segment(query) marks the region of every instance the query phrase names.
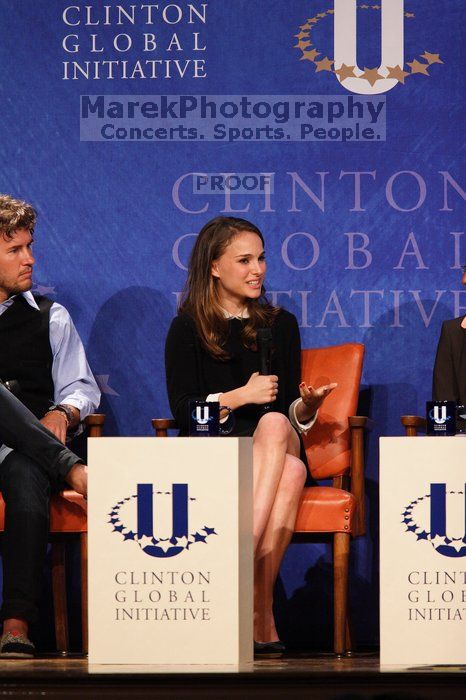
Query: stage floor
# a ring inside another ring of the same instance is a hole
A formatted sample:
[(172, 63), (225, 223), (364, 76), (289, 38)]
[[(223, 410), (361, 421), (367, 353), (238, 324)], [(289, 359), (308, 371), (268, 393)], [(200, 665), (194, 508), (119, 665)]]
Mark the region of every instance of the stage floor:
[(257, 661), (251, 671), (236, 673), (200, 672), (198, 666), (181, 672), (134, 672), (134, 667), (119, 667), (118, 672), (90, 672), (86, 659), (73, 657), (45, 657), (32, 660), (12, 660), (0, 662), (0, 697), (101, 698), (177, 698), (181, 699), (211, 697), (219, 699), (242, 698), (282, 698), (294, 695), (325, 700), (356, 700), (369, 698), (381, 700), (429, 700), (436, 697), (442, 700), (466, 698), (466, 666), (448, 666), (381, 669), (377, 654), (356, 654), (350, 658), (337, 659), (330, 655), (303, 655)]

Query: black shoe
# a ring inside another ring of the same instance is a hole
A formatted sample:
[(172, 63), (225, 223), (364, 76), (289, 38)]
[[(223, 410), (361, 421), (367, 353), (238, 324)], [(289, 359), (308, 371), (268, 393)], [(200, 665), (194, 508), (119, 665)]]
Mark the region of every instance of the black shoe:
[(0, 643), (0, 657), (19, 658), (34, 658), (35, 654), (35, 648), (32, 642), (23, 634), (14, 631), (5, 633), (1, 638)]
[(256, 657), (265, 658), (269, 657), (270, 658), (278, 657), (282, 656), (286, 649), (285, 645), (279, 639), (278, 641), (268, 642), (258, 642), (254, 641), (254, 654)]

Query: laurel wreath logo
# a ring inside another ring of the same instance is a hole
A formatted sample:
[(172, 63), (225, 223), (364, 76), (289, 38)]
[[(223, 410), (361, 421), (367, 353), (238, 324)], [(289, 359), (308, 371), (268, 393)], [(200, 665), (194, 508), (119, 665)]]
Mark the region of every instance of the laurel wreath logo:
[[(218, 535), (214, 528), (204, 527), (199, 529), (185, 537), (162, 538), (145, 536), (138, 538), (135, 525), (134, 509), (137, 501), (137, 493), (119, 501), (113, 506), (108, 514), (109, 518), (108, 522), (112, 528), (112, 532), (120, 534), (124, 541), (132, 541), (137, 543), (143, 552), (149, 548), (153, 549), (154, 547), (160, 549), (164, 554), (177, 553), (183, 550), (189, 550), (192, 545), (199, 543), (206, 543), (209, 536)], [(172, 497), (172, 491), (156, 491), (155, 494), (159, 497)], [(190, 497), (191, 501), (197, 500)]]
[[(422, 511), (426, 501), (431, 498), (430, 494), (426, 494), (411, 501), (405, 508), (402, 513), (402, 519), (401, 523), (406, 526), (405, 532), (410, 532), (416, 535), (417, 542), (423, 540), (431, 543), (435, 550), (444, 556), (457, 557), (466, 556), (466, 535), (463, 537), (446, 536), (436, 535), (434, 536), (426, 530), (428, 517)], [(452, 498), (464, 496), (464, 491), (449, 491), (447, 494), (448, 498)], [(417, 520), (424, 522), (425, 527), (415, 521)]]
[[(309, 18), (299, 28), (299, 33), (294, 35), (299, 41), (293, 46), (302, 52), (299, 60), (308, 61), (315, 65), (316, 73), (327, 71), (338, 75), (341, 81), (350, 78), (358, 77), (367, 80), (372, 87), (380, 79), (395, 78), (399, 83), (404, 84), (406, 79), (418, 74), (430, 77), (429, 70), (433, 64), (443, 64), (439, 54), (427, 51), (413, 58), (412, 62), (407, 62), (402, 66), (387, 66), (387, 71), (384, 76), (375, 68), (364, 67), (363, 72), (355, 66), (348, 66), (344, 64), (335, 69), (333, 59), (319, 51), (312, 39), (312, 33), (318, 23), (334, 14), (334, 9), (328, 9)], [(380, 11), (381, 5), (360, 4), (357, 9), (361, 11)], [(405, 19), (411, 20), (415, 17), (414, 13), (404, 12)], [(318, 61), (317, 56), (323, 56)], [(405, 66), (410, 69), (404, 71)]]

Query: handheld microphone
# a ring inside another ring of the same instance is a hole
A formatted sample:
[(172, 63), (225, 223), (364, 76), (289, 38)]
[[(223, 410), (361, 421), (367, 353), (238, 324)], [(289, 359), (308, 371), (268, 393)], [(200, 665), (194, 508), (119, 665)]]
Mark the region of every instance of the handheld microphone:
[[(257, 329), (257, 343), (259, 355), (259, 375), (271, 375), (271, 358), (273, 346), (272, 339), (272, 332), (271, 328), (266, 327)], [(265, 413), (271, 410), (272, 406), (269, 404), (262, 405), (262, 412)]]
[(260, 365), (259, 373), (262, 375), (270, 375), (272, 345), (272, 329), (266, 327), (257, 329), (257, 343), (259, 354)]

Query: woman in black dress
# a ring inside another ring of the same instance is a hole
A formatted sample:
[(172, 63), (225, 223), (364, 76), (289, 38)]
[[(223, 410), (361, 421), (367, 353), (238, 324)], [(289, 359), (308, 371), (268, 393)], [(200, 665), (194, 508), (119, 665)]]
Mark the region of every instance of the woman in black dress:
[[(300, 382), (300, 339), (297, 321), (291, 313), (271, 305), (265, 298), (263, 285), (266, 268), (263, 236), (256, 226), (242, 219), (218, 217), (204, 226), (197, 239), (191, 256), (188, 277), (177, 317), (173, 321), (167, 338), (165, 355), (168, 395), (172, 411), (183, 436), (188, 432), (189, 403), (194, 400), (218, 401), (235, 412), (235, 426), (232, 435), (253, 437), (255, 590), (254, 636), (256, 652), (281, 652), (284, 648), (278, 638), (272, 609), (274, 584), (278, 575), (280, 564), (293, 532), (299, 500), (306, 477), (306, 468), (300, 457), (300, 441), (298, 433), (311, 429), (317, 409), (336, 384), (315, 389)], [(273, 343), (271, 375), (260, 375), (256, 337), (258, 328), (271, 327)], [(272, 409), (265, 413), (263, 406), (272, 403)]]

